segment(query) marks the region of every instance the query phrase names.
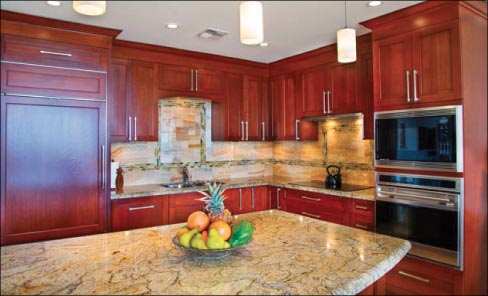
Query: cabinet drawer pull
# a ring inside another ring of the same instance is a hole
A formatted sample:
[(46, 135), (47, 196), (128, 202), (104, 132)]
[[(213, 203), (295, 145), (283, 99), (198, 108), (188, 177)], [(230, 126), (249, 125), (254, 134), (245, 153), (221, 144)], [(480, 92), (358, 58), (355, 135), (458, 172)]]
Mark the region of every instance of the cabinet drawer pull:
[(330, 106), (330, 91), (327, 91), (327, 113), (331, 113)]
[(410, 77), (410, 73), (407, 69), (406, 74), (406, 89), (407, 101), (409, 104), (411, 100), (410, 95), (410, 81), (409, 83)]
[(42, 54), (53, 55), (61, 56), (72, 57), (72, 54), (70, 53), (63, 53), (55, 52), (40, 50), (41, 55)]
[(319, 198), (313, 198), (305, 196), (301, 196), (302, 199), (313, 201), (317, 201), (318, 202), (322, 200)]
[(318, 219), (320, 219), (320, 215), (317, 215), (311, 214), (307, 212), (301, 212), (302, 215)]
[(401, 271), (398, 271), (398, 272), (400, 275), (408, 277), (425, 283), (429, 283), (430, 281), (431, 280), (427, 279), (417, 276), (413, 275), (412, 274)]
[(132, 118), (130, 115), (128, 119), (129, 123), (129, 142), (132, 141)]
[(241, 121), (241, 141), (244, 141), (245, 139), (245, 132), (244, 123), (245, 125), (244, 121)]
[(242, 190), (243, 189), (239, 188), (239, 210), (243, 211), (242, 210)]
[(195, 91), (198, 92), (198, 71), (199, 70), (195, 69)]
[(130, 206), (129, 211), (133, 211), (147, 209), (151, 209), (156, 207), (153, 205), (149, 205), (149, 206), (134, 207), (134, 208), (131, 207)]
[(245, 139), (247, 142), (249, 138), (248, 135), (249, 127), (248, 129), (249, 124), (248, 126), (248, 121), (245, 121), (245, 127), (246, 135)]
[(255, 193), (254, 188), (251, 188), (251, 208), (254, 209), (255, 207)]
[(323, 91), (323, 114), (326, 114), (327, 113), (326, 108), (326, 93), (327, 92)]
[(262, 141), (265, 141), (265, 132), (266, 134), (265, 129), (265, 122), (260, 123), (262, 124)]
[(353, 225), (357, 228), (363, 229), (367, 230), (369, 228), (365, 225), (355, 223), (357, 224)]
[(137, 141), (137, 116), (135, 116), (134, 119), (134, 141)]
[(367, 212), (368, 208), (368, 207), (365, 206), (355, 205), (356, 210), (357, 209), (366, 210)]
[(193, 69), (191, 69), (190, 72), (190, 91), (193, 91), (194, 90), (193, 85)]
[(277, 188), (277, 209), (281, 209), (280, 202), (280, 194), (281, 188)]
[(299, 125), (300, 121), (301, 120), (297, 119), (295, 121), (295, 140), (300, 140), (299, 131)]

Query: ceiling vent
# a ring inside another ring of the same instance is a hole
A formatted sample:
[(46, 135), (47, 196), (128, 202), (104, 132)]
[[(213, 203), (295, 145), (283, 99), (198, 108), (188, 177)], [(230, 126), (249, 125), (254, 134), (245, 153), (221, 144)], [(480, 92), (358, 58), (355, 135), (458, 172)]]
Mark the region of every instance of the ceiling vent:
[(198, 34), (198, 38), (199, 37), (204, 39), (217, 40), (229, 34), (229, 32), (213, 28), (209, 28), (204, 31)]

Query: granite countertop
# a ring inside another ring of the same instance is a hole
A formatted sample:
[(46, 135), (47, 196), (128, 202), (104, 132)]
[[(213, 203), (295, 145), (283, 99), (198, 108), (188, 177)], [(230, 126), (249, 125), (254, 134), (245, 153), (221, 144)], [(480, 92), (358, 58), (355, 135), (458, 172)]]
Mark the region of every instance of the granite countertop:
[[(352, 198), (375, 201), (375, 189), (373, 188), (362, 190), (345, 192), (336, 190), (304, 186), (291, 184), (298, 181), (296, 179), (274, 176), (270, 176), (268, 177), (246, 178), (225, 179), (217, 181), (225, 182), (224, 187), (229, 189), (256, 186), (273, 186), (307, 191), (334, 195), (348, 198)], [(120, 195), (115, 194), (115, 192), (112, 192), (111, 199), (119, 199), (151, 196), (172, 194), (190, 192), (194, 192), (198, 190), (205, 190), (204, 186), (199, 187), (181, 188), (166, 188), (158, 184), (152, 184), (150, 185), (128, 186), (124, 187), (124, 193)]]
[(205, 259), (190, 257), (172, 244), (171, 239), (182, 224), (177, 224), (120, 232), (1, 247), (1, 294), (226, 294), (356, 294), (377, 280), (397, 264), (407, 253), (410, 248), (408, 241), (275, 210), (240, 215), (239, 219), (249, 220), (256, 226), (253, 240), (248, 246), (221, 259)]

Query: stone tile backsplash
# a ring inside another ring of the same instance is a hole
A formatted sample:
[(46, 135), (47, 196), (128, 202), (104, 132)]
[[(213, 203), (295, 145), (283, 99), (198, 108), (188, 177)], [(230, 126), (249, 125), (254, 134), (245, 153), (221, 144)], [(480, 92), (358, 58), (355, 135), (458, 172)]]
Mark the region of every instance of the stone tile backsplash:
[(342, 165), (343, 182), (374, 185), (373, 156), (373, 142), (369, 140), (362, 140), (362, 119), (358, 117), (350, 117), (338, 119), (330, 119), (319, 123), (319, 140), (306, 142), (212, 142), (209, 129), (211, 125), (210, 102), (202, 100), (187, 100), (182, 97), (169, 100), (161, 100), (159, 106), (159, 142), (146, 142), (112, 143), (112, 159), (120, 164), (124, 171), (125, 186), (174, 182), (182, 180), (182, 166), (188, 166), (191, 180), (207, 180), (233, 178), (248, 178), (275, 175), (291, 177), (299, 179), (324, 179), (326, 175), (325, 167), (330, 164)]

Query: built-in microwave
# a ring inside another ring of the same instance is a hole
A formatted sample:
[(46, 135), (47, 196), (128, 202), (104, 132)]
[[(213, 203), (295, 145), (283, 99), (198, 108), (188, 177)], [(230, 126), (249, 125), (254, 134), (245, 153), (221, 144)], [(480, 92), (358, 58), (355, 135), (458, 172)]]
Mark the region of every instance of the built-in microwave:
[(393, 111), (375, 112), (375, 167), (383, 167), (404, 168), (462, 172), (463, 168), (462, 106), (444, 106), (446, 107), (423, 108)]

